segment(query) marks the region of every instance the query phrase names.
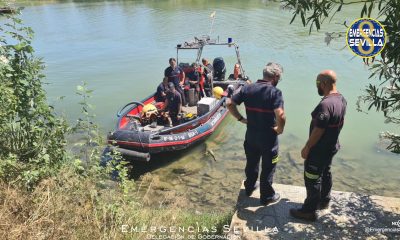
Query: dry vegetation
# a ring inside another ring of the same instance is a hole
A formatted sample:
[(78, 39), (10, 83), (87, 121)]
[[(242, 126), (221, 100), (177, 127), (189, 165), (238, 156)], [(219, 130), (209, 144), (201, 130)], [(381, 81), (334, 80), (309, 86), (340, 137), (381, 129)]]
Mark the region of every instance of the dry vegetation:
[(183, 227), (201, 225), (209, 228), (218, 227), (218, 234), (223, 234), (223, 226), (229, 224), (232, 213), (222, 214), (197, 214), (189, 212), (174, 204), (157, 208), (143, 207), (140, 201), (147, 196), (140, 195), (133, 187), (126, 195), (116, 182), (110, 181), (101, 182), (97, 179), (92, 177), (84, 177), (77, 175), (73, 168), (67, 167), (60, 170), (59, 176), (43, 180), (33, 191), (27, 191), (14, 188), (10, 184), (0, 183), (0, 190), (0, 239), (146, 239), (147, 232), (122, 232), (122, 225), (135, 226), (155, 226), (160, 227), (179, 226)]

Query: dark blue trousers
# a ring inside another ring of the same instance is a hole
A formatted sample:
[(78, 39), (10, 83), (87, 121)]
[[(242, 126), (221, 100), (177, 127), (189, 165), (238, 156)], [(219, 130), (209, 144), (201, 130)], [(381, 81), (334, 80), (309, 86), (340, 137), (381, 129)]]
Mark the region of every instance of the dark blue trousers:
[(302, 207), (303, 211), (308, 212), (315, 212), (320, 202), (330, 202), (330, 195), (332, 187), (332, 180), (331, 167), (332, 159), (336, 152), (320, 150), (316, 149), (312, 149), (309, 154), (309, 155), (304, 164), (304, 177), (305, 185), (307, 193), (307, 197)]
[(184, 91), (180, 85), (176, 86), (175, 85), (175, 89), (180, 93), (182, 101), (182, 105), (185, 106), (187, 102), (186, 103), (186, 99), (185, 96)]
[(272, 186), (273, 180), (273, 176), (276, 168), (276, 164), (279, 159), (278, 152), (278, 142), (272, 145), (272, 147), (267, 145), (261, 146), (257, 144), (252, 144), (248, 141), (244, 141), (244, 147), (247, 160), (245, 169), (246, 179), (244, 183), (245, 187), (247, 191), (253, 189), (256, 182), (258, 178), (259, 172), (260, 158), (262, 162), (261, 165), (262, 166), (260, 178), (260, 200), (265, 201), (274, 196), (275, 192)]

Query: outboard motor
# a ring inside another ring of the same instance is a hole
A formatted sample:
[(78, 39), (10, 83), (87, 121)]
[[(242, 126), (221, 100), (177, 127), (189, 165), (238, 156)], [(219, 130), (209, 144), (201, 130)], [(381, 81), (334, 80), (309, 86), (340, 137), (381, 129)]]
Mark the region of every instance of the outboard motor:
[(222, 57), (218, 57), (214, 59), (213, 63), (214, 73), (213, 71), (214, 76), (214, 80), (218, 81), (222, 81), (225, 80), (226, 69), (225, 64), (225, 63)]

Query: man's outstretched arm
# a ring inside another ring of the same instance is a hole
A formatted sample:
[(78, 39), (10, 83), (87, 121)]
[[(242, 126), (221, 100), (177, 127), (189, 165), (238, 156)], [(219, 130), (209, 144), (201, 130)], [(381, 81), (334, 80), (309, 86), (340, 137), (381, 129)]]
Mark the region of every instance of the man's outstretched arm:
[(239, 111), (238, 110), (236, 103), (229, 98), (227, 98), (226, 101), (227, 106), (231, 114), (237, 119), (241, 122), (245, 124), (247, 124), (247, 119), (243, 117)]

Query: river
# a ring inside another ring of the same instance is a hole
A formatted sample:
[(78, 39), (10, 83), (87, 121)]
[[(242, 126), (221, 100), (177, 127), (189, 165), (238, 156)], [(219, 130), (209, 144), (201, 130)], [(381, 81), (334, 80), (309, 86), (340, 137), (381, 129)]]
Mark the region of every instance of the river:
[[(315, 88), (315, 78), (320, 70), (330, 68), (338, 73), (338, 89), (348, 100), (348, 110), (345, 124), (340, 138), (342, 146), (333, 163), (334, 189), (396, 197), (400, 197), (398, 189), (400, 162), (400, 156), (382, 150), (378, 133), (387, 130), (395, 131), (396, 126), (385, 124), (382, 114), (371, 111), (365, 113), (356, 111), (356, 102), (364, 87), (369, 84), (367, 67), (346, 48), (344, 39), (335, 40), (328, 47), (324, 40), (326, 31), (344, 31), (343, 26), (337, 23), (346, 20), (352, 22), (359, 14), (359, 9), (350, 9), (337, 16), (319, 31), (309, 35), (308, 28), (304, 28), (296, 21), (290, 26), (291, 13), (281, 9), (279, 3), (267, 1), (189, 1), (172, 0), (168, 1), (53, 1), (42, 2), (32, 1), (26, 2), (22, 17), (26, 24), (32, 27), (35, 32), (34, 46), (38, 55), (46, 62), (46, 89), (51, 103), (72, 122), (79, 116), (78, 98), (74, 93), (77, 86), (85, 80), (94, 91), (92, 102), (96, 107), (97, 121), (104, 133), (114, 128), (116, 119), (115, 113), (126, 103), (133, 100), (141, 100), (152, 92), (160, 82), (169, 57), (176, 56), (175, 45), (191, 39), (197, 35), (209, 34), (210, 28), (210, 13), (217, 11), (212, 36), (222, 39), (232, 38), (239, 44), (244, 69), (253, 81), (262, 77), (262, 68), (268, 61), (277, 61), (284, 66), (283, 80), (278, 86), (284, 95), (287, 126), (281, 138), (281, 158), (275, 177), (275, 182), (287, 184), (303, 185), (301, 149), (307, 138), (311, 112), (320, 99)], [(150, 204), (176, 204), (200, 211), (233, 209), (241, 182), (244, 178), (245, 157), (242, 145), (246, 127), (228, 116), (216, 132), (204, 142), (186, 151), (157, 158), (150, 166), (133, 165), (135, 178), (146, 173), (151, 173), (138, 181), (142, 190), (151, 185), (151, 189), (143, 199)], [(233, 71), (234, 59), (234, 49), (219, 50), (209, 49), (203, 55), (210, 59), (224, 55), (229, 71)], [(184, 57), (196, 57), (194, 52)], [(209, 154), (210, 150), (214, 153), (215, 159)], [(57, 100), (61, 96), (65, 96), (64, 100)]]

